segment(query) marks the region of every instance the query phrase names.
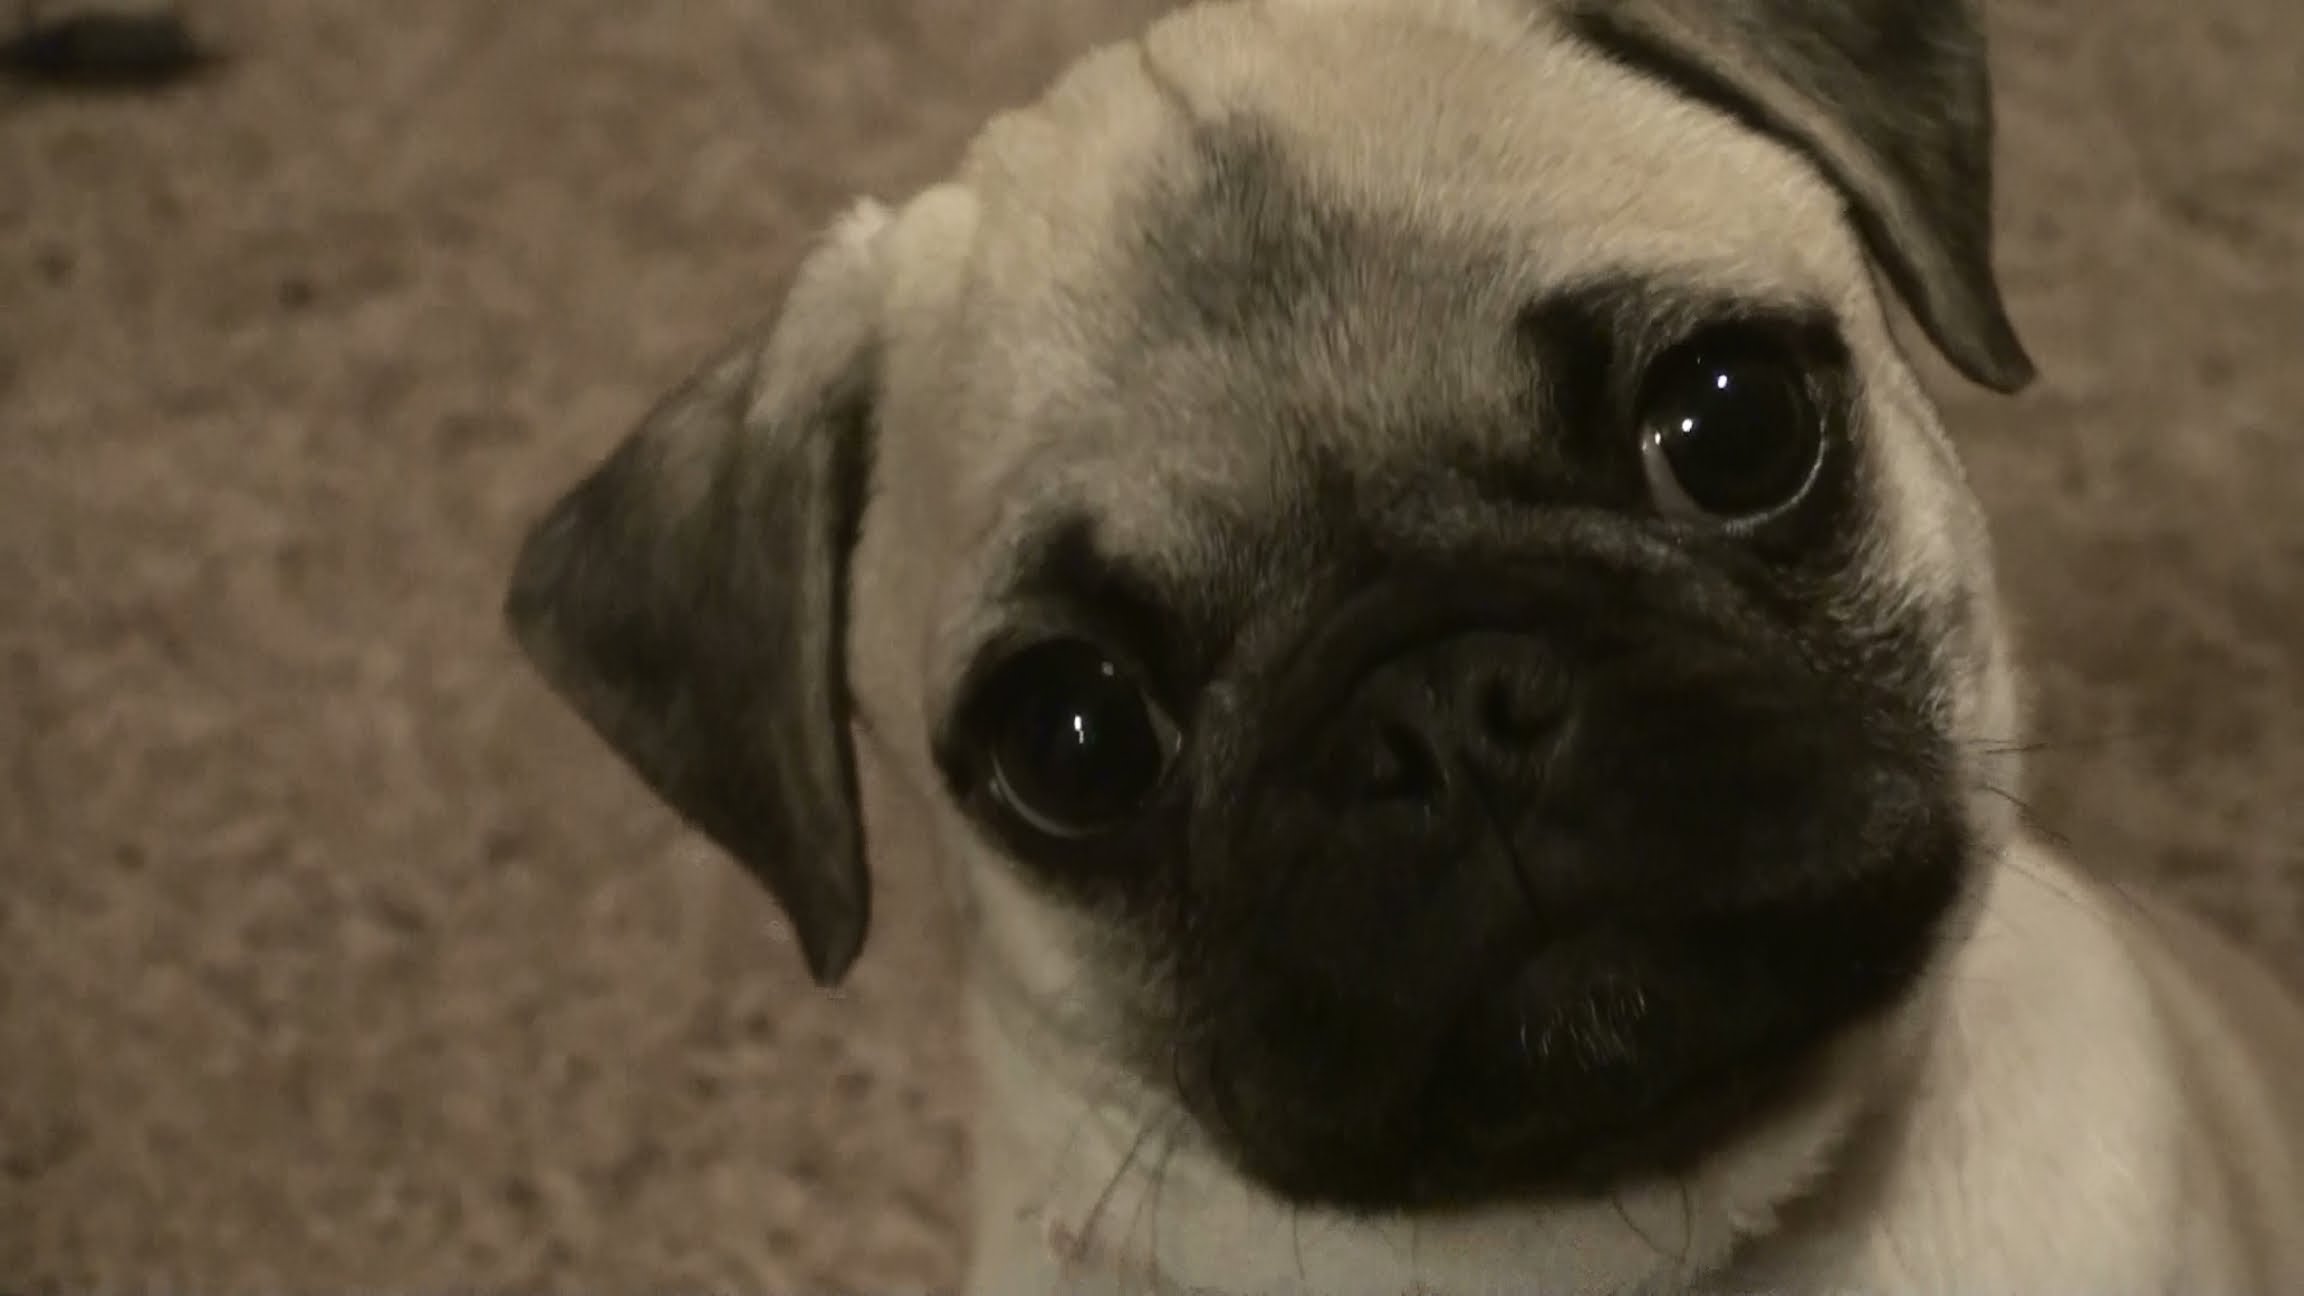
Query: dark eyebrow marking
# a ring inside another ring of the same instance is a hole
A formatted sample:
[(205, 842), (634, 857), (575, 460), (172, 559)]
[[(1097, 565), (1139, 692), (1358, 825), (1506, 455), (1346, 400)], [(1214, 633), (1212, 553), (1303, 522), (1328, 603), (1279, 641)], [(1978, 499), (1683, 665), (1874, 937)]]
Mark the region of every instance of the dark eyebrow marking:
[(1548, 293), (1524, 307), (1514, 325), (1521, 344), (1534, 360), (1538, 383), (1539, 419), (1570, 436), (1605, 425), (1616, 394), (1617, 373), (1623, 361), (1617, 339), (1617, 311), (1583, 291)]
[(1145, 309), (1155, 330), (1247, 342), (1288, 326), (1322, 307), (1330, 288), (1359, 257), (1366, 232), (1350, 214), (1321, 199), (1291, 165), (1270, 124), (1246, 114), (1194, 124), (1189, 164), (1173, 175), (1163, 171), (1147, 180), (1148, 194), (1137, 228)]
[(1115, 555), (1101, 542), (1094, 517), (1073, 511), (1049, 523), (1026, 546), (1009, 589), (1013, 599), (1050, 608), (1064, 619), (1078, 622), (1083, 630), (1115, 640), (1116, 646), (1143, 657), (1146, 669), (1160, 669), (1177, 625), (1178, 609), (1159, 579), (1147, 567)]
[(1637, 365), (1701, 327), (1737, 321), (1780, 327), (1790, 332), (1837, 331), (1837, 317), (1828, 304), (1810, 294), (1789, 291), (1766, 297), (1747, 290), (1709, 289), (1658, 274), (1635, 272), (1609, 272), (1572, 281), (1549, 292), (1528, 308), (1524, 316), (1552, 321), (1575, 320), (1580, 327), (1612, 340), (1618, 363)]

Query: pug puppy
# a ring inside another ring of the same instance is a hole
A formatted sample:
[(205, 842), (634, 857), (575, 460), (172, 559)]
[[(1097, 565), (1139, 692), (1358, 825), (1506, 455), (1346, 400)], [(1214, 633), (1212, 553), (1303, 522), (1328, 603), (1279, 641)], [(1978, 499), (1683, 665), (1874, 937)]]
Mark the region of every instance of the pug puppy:
[(2019, 830), (2019, 691), (1980, 510), (1887, 319), (1895, 299), (1969, 380), (2011, 392), (2032, 376), (1991, 266), (1988, 80), (1977, 18), (1957, 0), (1268, 0), (1195, 5), (1079, 62), (1036, 106), (992, 121), (949, 184), (849, 214), (806, 257), (773, 328), (704, 368), (538, 523), (518, 557), (507, 616), (541, 673), (668, 803), (775, 893), (820, 984), (838, 983), (865, 943), (872, 867), (929, 867), (952, 884), (973, 937), (969, 1005), (982, 1069), (971, 1289), (979, 1293), (2260, 1292), (2304, 1290), (2304, 1014), (2273, 979), (2188, 917), (2088, 879)]

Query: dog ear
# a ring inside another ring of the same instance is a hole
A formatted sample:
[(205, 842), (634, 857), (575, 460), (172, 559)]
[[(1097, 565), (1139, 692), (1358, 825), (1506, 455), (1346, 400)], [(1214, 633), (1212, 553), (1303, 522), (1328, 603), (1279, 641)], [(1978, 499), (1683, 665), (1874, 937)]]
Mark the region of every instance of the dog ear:
[(861, 949), (869, 920), (869, 897), (846, 677), (846, 577), (868, 486), (879, 291), (870, 242), (884, 216), (868, 206), (804, 261), (769, 336), (731, 349), (668, 395), (602, 464), (551, 507), (521, 543), (503, 612), (515, 639), (543, 677), (675, 811), (765, 883), (794, 925), (812, 976), (821, 986), (839, 983)]
[(1867, 246), (1938, 348), (1970, 379), (1999, 392), (2015, 392), (2036, 373), (2002, 302), (1992, 256), (1993, 109), (1984, 34), (1971, 0), (1560, 0), (1570, 27), (1599, 50), (1802, 151), (1840, 191)]

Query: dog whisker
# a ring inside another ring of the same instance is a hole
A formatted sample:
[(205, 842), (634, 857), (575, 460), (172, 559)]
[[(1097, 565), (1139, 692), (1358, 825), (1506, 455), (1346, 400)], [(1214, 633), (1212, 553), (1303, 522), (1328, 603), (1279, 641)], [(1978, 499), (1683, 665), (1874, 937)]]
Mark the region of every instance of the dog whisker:
[(1161, 1155), (1153, 1168), (1149, 1195), (1149, 1230), (1147, 1261), (1147, 1270), (1154, 1292), (1159, 1289), (1160, 1226), (1164, 1192), (1172, 1162), (1185, 1136), (1188, 1115), (1179, 1109), (1170, 1112)]
[(2062, 738), (2037, 736), (1999, 739), (1979, 737), (1964, 739), (1961, 744), (1964, 749), (1991, 755), (2053, 754), (2070, 751), (2091, 751), (2109, 748), (2148, 744), (2164, 740), (2166, 736), (2148, 730)]
[[(2011, 803), (2029, 829), (2068, 854), (2073, 853), (2073, 843), (2069, 837), (2043, 821), (2036, 809), (2027, 800), (1997, 785), (1986, 783), (1978, 785), (1980, 790)], [(2090, 880), (2106, 889), (2135, 917), (2149, 924), (2158, 924), (2157, 915), (2137, 898), (2129, 883), (2119, 878), (2098, 874)], [(2016, 867), (2041, 885), (2049, 887), (2072, 903), (2080, 903), (2068, 885), (2053, 882), (2019, 861)]]
[[(1060, 1190), (1086, 1131), (1101, 1118), (1101, 1114), (1121, 1090), (1134, 1084), (1132, 1078), (1115, 1068), (1106, 1072), (1089, 1090), (1081, 1113), (1070, 1120), (1054, 1154), (1049, 1160), (1039, 1192), (1024, 1196), (1025, 1201), (1048, 1204), (1063, 1200)], [(1086, 1255), (1093, 1230), (1085, 1223), (1071, 1240), (1076, 1259)], [(1104, 1192), (1111, 1193), (1128, 1168), (1125, 1157), (1120, 1170), (1105, 1186)], [(1150, 1124), (1148, 1119), (1139, 1122), (1139, 1140)], [(1096, 1211), (1089, 1218), (1092, 1223)]]
[(1130, 1141), (1117, 1167), (1099, 1190), (1072, 1243), (1073, 1254), (1066, 1258), (1075, 1263), (1083, 1262), (1089, 1257), (1112, 1201), (1132, 1170), (1156, 1127), (1156, 1120), (1149, 1117), (1137, 1123), (1137, 1131)]
[[(1611, 1209), (1628, 1230), (1659, 1259), (1673, 1260), (1673, 1253), (1663, 1246), (1638, 1223), (1624, 1203), (1621, 1190), (1610, 1190), (1609, 1197)], [(1685, 1240), (1675, 1264), (1685, 1264), (1686, 1253)]]
[(2072, 844), (2069, 837), (2045, 822), (2031, 803), (2007, 789), (1988, 782), (1979, 782), (1976, 786), (1980, 791), (2003, 800), (2013, 807), (2027, 828), (2062, 849), (2070, 850)]
[(1308, 1291), (1310, 1286), (1301, 1233), (1302, 1211), (1299, 1205), (1292, 1204), (1289, 1211), (1291, 1244), (1296, 1275), (1300, 1290)]
[(1683, 1174), (1675, 1177), (1681, 1206), (1682, 1220), (1682, 1247), (1675, 1266), (1685, 1272), (1693, 1249), (1695, 1230), (1695, 1213), (1694, 1194), (1687, 1176)]
[[(2144, 965), (2138, 935), (2089, 903), (2091, 888), (2099, 888), (2139, 924), (2157, 933), (2163, 929), (2160, 916), (2137, 896), (2127, 881), (2093, 872), (2085, 883), (2033, 865), (2020, 850), (2006, 855), (2004, 864), (2025, 882), (2038, 887), (2074, 911), (2086, 915), (2105, 929), (2131, 967), (2140, 971)], [(2052, 842), (2069, 857), (2073, 853), (2070, 841), (2039, 820), (2032, 806), (2022, 798), (1996, 785), (1978, 784), (1980, 790), (2008, 801), (2033, 833)]]
[(1654, 1245), (1631, 1218), (1622, 1202), (1620, 1189), (1611, 1189), (1608, 1195), (1610, 1207), (1624, 1225), (1654, 1249)]

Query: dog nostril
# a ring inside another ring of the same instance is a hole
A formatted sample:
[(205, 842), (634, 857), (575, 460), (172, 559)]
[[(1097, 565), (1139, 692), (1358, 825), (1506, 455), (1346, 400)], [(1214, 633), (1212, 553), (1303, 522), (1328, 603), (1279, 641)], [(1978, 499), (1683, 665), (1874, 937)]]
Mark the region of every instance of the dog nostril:
[(1481, 686), (1476, 706), (1481, 729), (1492, 739), (1516, 746), (1528, 744), (1550, 732), (1556, 721), (1559, 709), (1531, 688), (1521, 686), (1507, 678), (1491, 678)]
[(1431, 799), (1441, 787), (1441, 772), (1428, 746), (1413, 729), (1403, 724), (1389, 723), (1378, 728), (1368, 749), (1368, 757), (1358, 791), (1364, 799), (1383, 801), (1419, 801)]

